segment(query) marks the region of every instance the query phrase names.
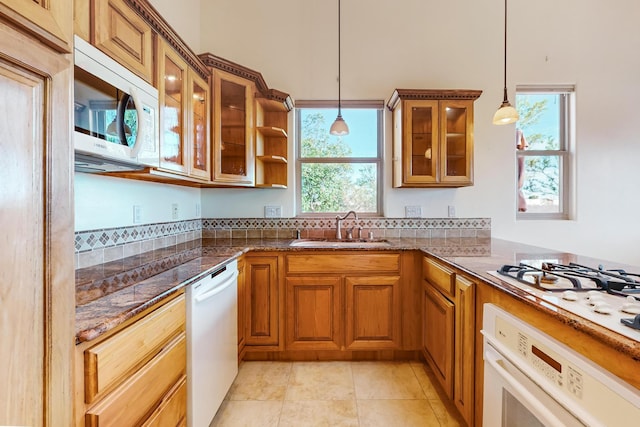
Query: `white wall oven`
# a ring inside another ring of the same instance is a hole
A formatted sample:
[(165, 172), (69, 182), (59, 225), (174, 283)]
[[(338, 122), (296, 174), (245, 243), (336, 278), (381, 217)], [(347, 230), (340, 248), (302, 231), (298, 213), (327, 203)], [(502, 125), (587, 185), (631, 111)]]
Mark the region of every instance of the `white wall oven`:
[(485, 303), (483, 313), (484, 359), (484, 382), (483, 427), (540, 426), (551, 427), (570, 426), (616, 426), (635, 425), (640, 419), (640, 391), (610, 373), (556, 340), (496, 306)]
[(75, 35), (74, 64), (74, 145), (76, 157), (75, 161), (76, 171), (87, 172), (104, 172), (141, 169), (145, 166), (158, 166), (159, 158), (158, 112), (159, 108), (158, 93), (157, 89), (79, 37)]

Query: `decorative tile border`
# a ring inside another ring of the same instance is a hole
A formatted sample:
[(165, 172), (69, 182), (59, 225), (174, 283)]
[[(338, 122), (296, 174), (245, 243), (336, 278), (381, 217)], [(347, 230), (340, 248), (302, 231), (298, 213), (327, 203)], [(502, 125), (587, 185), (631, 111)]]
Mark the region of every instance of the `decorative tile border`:
[[(225, 218), (197, 219), (173, 222), (120, 227), (75, 232), (76, 269), (88, 267), (125, 258), (160, 249), (182, 246), (187, 242), (203, 238), (294, 238), (299, 229), (303, 238), (314, 237), (331, 237), (335, 232), (335, 217), (316, 218)], [(357, 220), (349, 219), (343, 222), (345, 229), (352, 227), (362, 227), (365, 236), (370, 230), (376, 238), (491, 238), (491, 218), (369, 218), (365, 217)]]

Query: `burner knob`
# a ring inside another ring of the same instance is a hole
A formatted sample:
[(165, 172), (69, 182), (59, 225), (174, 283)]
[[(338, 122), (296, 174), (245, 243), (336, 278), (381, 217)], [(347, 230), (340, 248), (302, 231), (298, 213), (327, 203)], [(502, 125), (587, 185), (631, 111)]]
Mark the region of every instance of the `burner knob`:
[(599, 303), (604, 303), (604, 298), (602, 294), (598, 291), (589, 291), (588, 290), (586, 299), (587, 299), (589, 304), (594, 305), (598, 304)]
[(627, 296), (626, 298), (626, 302), (624, 303), (620, 309), (620, 311), (630, 314), (640, 314), (640, 301), (636, 300), (633, 296)]
[(563, 292), (562, 293), (562, 298), (569, 301), (576, 301), (578, 300), (578, 296), (577, 292), (571, 290), (567, 290)]
[(602, 314), (609, 314), (613, 313), (613, 311), (612, 307), (608, 304), (602, 301), (602, 302), (599, 301), (594, 304), (593, 311)]

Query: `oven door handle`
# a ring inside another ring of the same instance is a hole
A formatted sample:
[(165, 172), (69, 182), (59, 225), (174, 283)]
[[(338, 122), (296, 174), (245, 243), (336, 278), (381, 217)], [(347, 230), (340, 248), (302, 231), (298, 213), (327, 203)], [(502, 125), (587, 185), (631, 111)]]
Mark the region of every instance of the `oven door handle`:
[(556, 426), (564, 426), (565, 424), (551, 413), (548, 408), (537, 399), (532, 393), (528, 391), (524, 385), (517, 381), (501, 364), (508, 363), (496, 350), (487, 345), (484, 355), (485, 360), (516, 393), (532, 408), (535, 413), (536, 418), (541, 419), (545, 425)]

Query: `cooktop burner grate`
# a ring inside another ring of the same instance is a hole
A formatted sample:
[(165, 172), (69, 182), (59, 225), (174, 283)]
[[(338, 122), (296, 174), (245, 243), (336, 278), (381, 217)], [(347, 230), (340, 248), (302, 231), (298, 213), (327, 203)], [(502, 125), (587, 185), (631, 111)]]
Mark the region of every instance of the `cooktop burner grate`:
[(579, 291), (601, 290), (611, 294), (623, 296), (632, 295), (640, 295), (640, 275), (633, 273), (628, 273), (624, 270), (620, 269), (605, 270), (601, 265), (595, 268), (574, 263), (566, 264), (559, 264), (548, 262), (543, 262), (540, 268), (524, 263), (517, 265), (504, 265), (498, 270), (499, 274), (510, 277), (522, 283), (547, 291), (564, 291), (568, 290)]

